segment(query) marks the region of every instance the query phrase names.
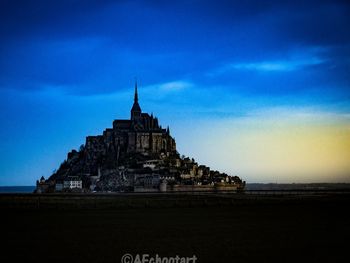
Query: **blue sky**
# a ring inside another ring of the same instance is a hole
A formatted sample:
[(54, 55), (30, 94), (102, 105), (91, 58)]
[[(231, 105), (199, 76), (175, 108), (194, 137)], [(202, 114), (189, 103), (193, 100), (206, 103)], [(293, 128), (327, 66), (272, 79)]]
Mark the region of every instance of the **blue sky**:
[[(212, 168), (239, 175), (249, 182), (289, 182), (350, 181), (350, 145), (350, 78), (350, 4), (345, 1), (100, 1), (14, 1), (0, 1), (0, 171), (0, 185), (32, 185), (40, 175), (48, 176), (64, 159), (68, 151), (84, 143), (86, 135), (99, 134), (117, 118), (128, 118), (132, 100), (134, 77), (139, 81), (140, 103), (143, 110), (158, 115), (163, 126), (170, 125), (180, 152), (194, 157), (201, 163), (209, 164)], [(319, 168), (319, 161), (326, 164)]]

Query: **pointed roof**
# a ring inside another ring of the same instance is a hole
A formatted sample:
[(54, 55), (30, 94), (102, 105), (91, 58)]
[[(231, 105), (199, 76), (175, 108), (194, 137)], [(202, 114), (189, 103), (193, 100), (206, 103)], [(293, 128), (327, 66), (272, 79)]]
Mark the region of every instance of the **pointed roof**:
[(135, 88), (134, 99), (134, 103), (132, 107), (131, 112), (141, 112), (141, 109), (138, 102), (138, 94), (137, 87), (137, 83), (135, 80)]
[(135, 81), (135, 88), (134, 99), (134, 103), (137, 102), (138, 102), (138, 98), (137, 85), (137, 81)]

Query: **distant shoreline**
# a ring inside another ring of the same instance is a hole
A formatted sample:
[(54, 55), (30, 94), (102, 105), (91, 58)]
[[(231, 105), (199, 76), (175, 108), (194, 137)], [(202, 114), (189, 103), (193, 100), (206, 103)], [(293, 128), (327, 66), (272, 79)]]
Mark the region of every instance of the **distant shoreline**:
[(0, 186), (0, 193), (33, 193), (34, 189), (35, 191), (35, 186)]
[(4, 194), (0, 194), (0, 206), (2, 210), (33, 210), (44, 209), (75, 210), (96, 209), (102, 210), (109, 209), (128, 209), (151, 208), (207, 207), (233, 207), (251, 205), (261, 205), (265, 206), (272, 205), (280, 205), (325, 204), (344, 204), (344, 208), (349, 203), (350, 197), (350, 192), (336, 192), (310, 193), (309, 192), (296, 194), (283, 194), (279, 193), (275, 194), (233, 194), (195, 193), (143, 193), (101, 194), (28, 194), (22, 193), (16, 194), (10, 193)]
[[(285, 190), (339, 190), (350, 189), (350, 183), (288, 183), (284, 184), (274, 183), (247, 183), (245, 189), (254, 191)], [(35, 189), (35, 186), (0, 186), (0, 194), (13, 193), (33, 193)]]

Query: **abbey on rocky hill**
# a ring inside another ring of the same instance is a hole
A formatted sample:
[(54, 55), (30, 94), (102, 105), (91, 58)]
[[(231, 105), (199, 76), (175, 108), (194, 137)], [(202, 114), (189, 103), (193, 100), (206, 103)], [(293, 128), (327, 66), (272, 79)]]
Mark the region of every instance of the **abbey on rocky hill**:
[(214, 171), (203, 165), (199, 165), (192, 159), (181, 156), (176, 150), (176, 141), (171, 137), (169, 127), (165, 129), (158, 123), (158, 119), (151, 114), (143, 113), (138, 101), (137, 82), (135, 88), (134, 101), (131, 111), (130, 119), (124, 120), (114, 120), (112, 128), (107, 128), (102, 135), (86, 137), (86, 143), (80, 147), (79, 151), (73, 150), (69, 152), (67, 158), (53, 174), (46, 180), (42, 177), (37, 183), (36, 193), (75, 191), (79, 192), (100, 191), (179, 191), (197, 190), (202, 191), (232, 190), (243, 189), (245, 184), (238, 176), (231, 176)]

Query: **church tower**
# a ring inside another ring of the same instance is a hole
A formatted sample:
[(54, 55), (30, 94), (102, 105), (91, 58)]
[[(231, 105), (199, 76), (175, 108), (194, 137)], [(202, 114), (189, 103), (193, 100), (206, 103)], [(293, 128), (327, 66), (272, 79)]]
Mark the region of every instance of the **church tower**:
[(137, 86), (137, 82), (135, 82), (135, 88), (134, 101), (133, 105), (131, 109), (131, 120), (135, 120), (133, 119), (137, 118), (141, 116), (141, 109), (138, 102), (138, 97)]

